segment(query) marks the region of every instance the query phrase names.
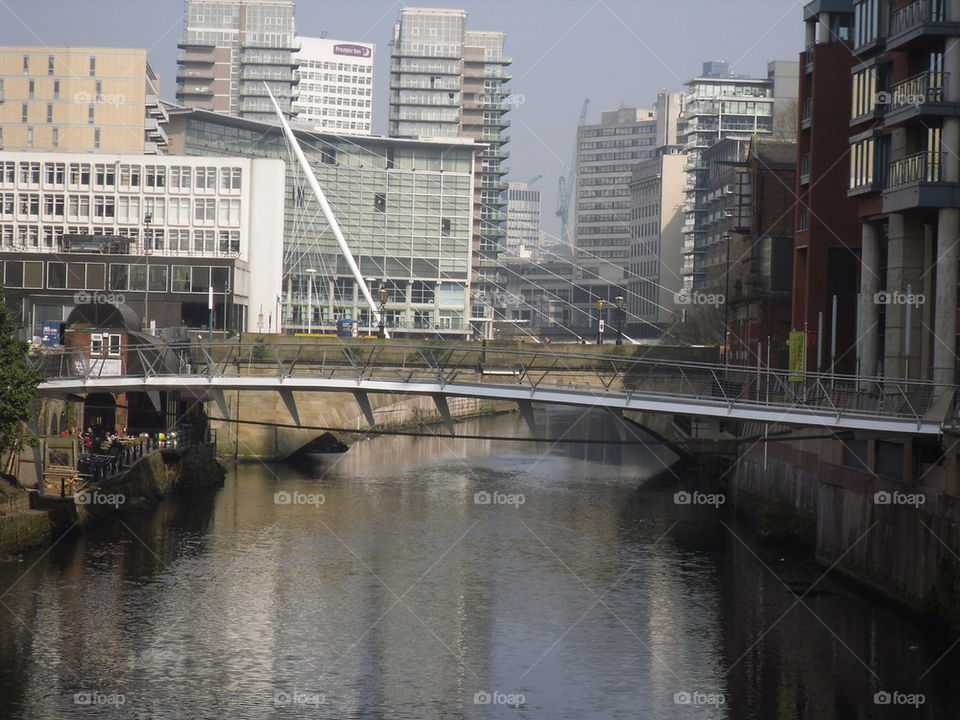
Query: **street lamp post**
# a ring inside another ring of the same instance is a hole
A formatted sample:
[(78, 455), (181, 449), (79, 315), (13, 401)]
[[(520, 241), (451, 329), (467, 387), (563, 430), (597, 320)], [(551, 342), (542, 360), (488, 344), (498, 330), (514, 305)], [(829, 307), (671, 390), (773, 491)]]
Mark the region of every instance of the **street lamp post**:
[(598, 323), (597, 344), (601, 346), (603, 341), (604, 321), (603, 313), (606, 302), (601, 299), (597, 301), (598, 317)]
[(307, 296), (308, 300), (307, 307), (307, 333), (308, 335), (312, 334), (312, 295), (313, 277), (316, 271), (314, 268), (308, 268), (304, 271), (308, 274), (308, 289)]
[(378, 290), (379, 309), (378, 338), (383, 339), (385, 336), (384, 311), (384, 307), (388, 294), (386, 289), (382, 283), (381, 284)]
[(617, 334), (616, 345), (622, 345), (622, 325), (624, 309), (624, 304), (625, 300), (623, 296), (618, 295), (615, 299), (617, 310)]
[(152, 220), (152, 213), (146, 213), (143, 218), (144, 234), (143, 244), (145, 257), (145, 279), (144, 302), (144, 329), (149, 329), (149, 315), (148, 311), (149, 291), (149, 263), (150, 249), (149, 244), (152, 244), (148, 238), (150, 230), (149, 227)]

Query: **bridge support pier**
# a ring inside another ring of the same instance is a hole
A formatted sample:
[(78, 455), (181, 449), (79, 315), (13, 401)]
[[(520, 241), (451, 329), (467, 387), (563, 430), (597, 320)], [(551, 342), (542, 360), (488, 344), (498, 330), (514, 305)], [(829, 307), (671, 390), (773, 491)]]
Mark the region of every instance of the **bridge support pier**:
[(300, 427), (301, 424), (295, 399), (291, 390), (287, 389), (280, 389), (279, 392), (280, 396), (297, 427)]
[(362, 391), (353, 391), (354, 396), (371, 430), (374, 431), (377, 429), (376, 422), (369, 398), (367, 393)]
[(453, 419), (446, 400), (446, 396), (439, 394), (433, 394), (432, 396), (437, 409), (444, 421), (451, 437), (455, 437), (455, 431)]
[(532, 437), (541, 439), (542, 435), (538, 428), (534, 415), (532, 404), (532, 402), (528, 400), (518, 400), (517, 403), (519, 410), (530, 431)]

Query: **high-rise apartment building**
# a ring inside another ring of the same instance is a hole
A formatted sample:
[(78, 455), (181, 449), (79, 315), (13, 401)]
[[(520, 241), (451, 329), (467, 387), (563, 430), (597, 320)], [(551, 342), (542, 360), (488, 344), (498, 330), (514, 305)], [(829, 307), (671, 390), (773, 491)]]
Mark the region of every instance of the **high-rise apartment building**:
[(572, 300), (578, 309), (573, 318), (581, 335), (589, 336), (595, 321), (591, 319), (599, 300), (612, 303), (617, 295), (626, 295), (627, 271), (631, 250), (631, 183), (633, 170), (638, 162), (656, 156), (658, 137), (675, 137), (676, 110), (668, 110), (677, 103), (676, 95), (662, 94), (658, 99), (658, 106), (669, 109), (659, 114), (657, 108), (625, 108), (601, 113), (601, 123), (578, 126), (574, 264), (577, 283)]
[(506, 252), (511, 255), (519, 256), (525, 254), (536, 253), (540, 247), (541, 219), (541, 194), (539, 190), (530, 189), (527, 183), (517, 182), (509, 182), (508, 187), (507, 210), (507, 229)]
[(508, 156), (503, 147), (510, 139), (502, 133), (508, 126), (509, 90), (505, 87), (511, 76), (505, 70), (512, 60), (504, 55), (505, 35), (500, 32), (467, 30), (465, 10), (421, 8), (404, 8), (394, 29), (391, 51), (389, 134), (395, 137), (470, 137), (487, 144), (475, 164), (473, 251), (473, 321), (475, 334), (492, 337), (496, 320), (505, 318), (505, 308), (488, 299), (502, 296), (507, 278), (496, 260), (506, 245), (506, 168), (501, 164)]
[[(718, 140), (735, 135), (747, 139), (753, 134), (773, 134), (776, 107), (778, 103), (783, 113), (797, 97), (797, 86), (788, 79), (796, 76), (796, 62), (771, 62), (767, 78), (750, 78), (731, 74), (726, 63), (715, 61), (704, 64), (703, 73), (687, 82), (679, 124), (679, 132), (687, 157), (687, 173), (684, 233), (684, 284), (687, 289), (700, 288), (705, 278), (704, 259), (705, 255), (704, 196), (706, 191), (708, 167), (703, 158), (703, 152)], [(774, 88), (784, 94), (775, 98)]]
[(290, 0), (187, 0), (184, 34), (179, 46), (176, 99), (184, 105), (230, 114), (255, 120), (272, 120), (275, 115), (265, 87), (266, 82), (284, 112), (289, 112), (296, 93), (294, 3)]
[[(853, 51), (860, 61), (852, 68), (849, 128), (849, 195), (857, 199), (860, 219), (859, 375), (933, 380), (937, 396), (945, 400), (954, 394), (958, 375), (958, 238), (960, 234), (960, 162), (957, 155), (960, 138), (960, 58), (953, 50), (960, 41), (960, 0), (885, 3), (874, 0), (853, 2)], [(811, 217), (819, 209), (810, 207)]]
[(158, 80), (142, 49), (77, 47), (0, 46), (0, 149), (9, 150), (160, 154), (166, 150), (167, 140), (163, 125), (167, 118), (166, 110), (159, 100)]
[(677, 306), (677, 295), (682, 288), (682, 215), (684, 176), (684, 158), (677, 145), (665, 147), (658, 156), (639, 162), (633, 167), (630, 184), (630, 253), (627, 278), (627, 335), (640, 338), (657, 337), (671, 325), (681, 319), (683, 307)]
[(298, 92), (292, 105), (298, 123), (315, 131), (339, 134), (370, 134), (372, 127), (372, 99), (375, 45), (366, 43), (297, 36), (300, 48), (293, 56), (297, 64)]

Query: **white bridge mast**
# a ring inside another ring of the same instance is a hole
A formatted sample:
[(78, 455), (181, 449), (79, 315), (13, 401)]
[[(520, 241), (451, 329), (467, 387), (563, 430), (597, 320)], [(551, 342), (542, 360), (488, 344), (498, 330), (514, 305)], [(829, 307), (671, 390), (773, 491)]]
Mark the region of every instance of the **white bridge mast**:
[(389, 334), (381, 312), (374, 301), (365, 280), (362, 275), (329, 204), (311, 168), (309, 163), (266, 82), (264, 82), (265, 87), (272, 102), (284, 133), (319, 203), (325, 218), (332, 230), (335, 238), (354, 276), (373, 315), (383, 327), (384, 336), (389, 338)]

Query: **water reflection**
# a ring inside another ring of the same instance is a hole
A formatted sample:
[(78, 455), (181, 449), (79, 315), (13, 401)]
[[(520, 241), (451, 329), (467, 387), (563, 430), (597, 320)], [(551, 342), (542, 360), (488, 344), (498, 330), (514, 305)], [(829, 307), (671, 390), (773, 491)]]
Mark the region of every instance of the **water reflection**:
[[(95, 528), (19, 563), (0, 566), (0, 717), (423, 718), (729, 718), (791, 720), (903, 717), (903, 710), (874, 705), (873, 694), (886, 688), (926, 692), (928, 700), (912, 717), (953, 718), (958, 696), (951, 684), (958, 667), (951, 655), (918, 681), (953, 639), (925, 633), (903, 618), (825, 579), (800, 604), (778, 577), (801, 594), (823, 571), (812, 564), (755, 547), (726, 511), (673, 504), (674, 486), (642, 483), (662, 467), (658, 449), (386, 437), (357, 444), (347, 454), (310, 470), (240, 464), (221, 489), (171, 499), (152, 512)], [(616, 429), (604, 415), (555, 412), (541, 418), (549, 435), (616, 437)], [(507, 416), (471, 421), (465, 433), (526, 433), (521, 419)], [(98, 691), (95, 701), (123, 694), (124, 706), (76, 705), (76, 692)]]

